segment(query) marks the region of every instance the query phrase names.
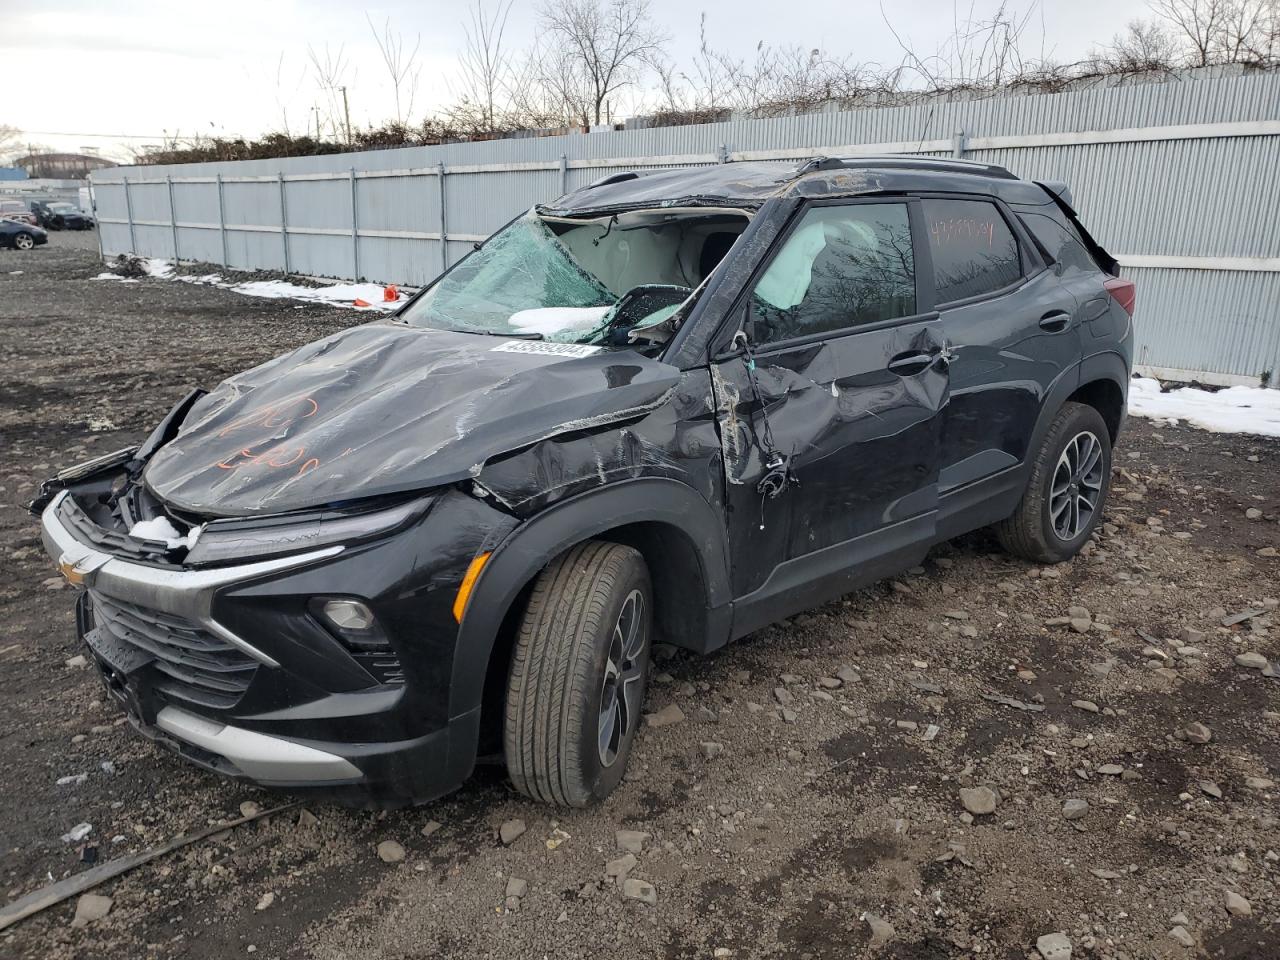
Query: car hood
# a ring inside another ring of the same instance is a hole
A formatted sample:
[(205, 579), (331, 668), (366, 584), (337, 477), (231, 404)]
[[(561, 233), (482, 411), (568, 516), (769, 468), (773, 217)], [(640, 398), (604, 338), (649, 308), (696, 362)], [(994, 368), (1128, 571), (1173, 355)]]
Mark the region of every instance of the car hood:
[(345, 330), (226, 380), (192, 407), (174, 438), (154, 453), (142, 476), (149, 489), (171, 507), (212, 517), (274, 514), (453, 483), (477, 475), (487, 460), (558, 434), (594, 428), (638, 417), (668, 401), (678, 380), (679, 370), (631, 351), (606, 352), (592, 347), (456, 333), (383, 322)]

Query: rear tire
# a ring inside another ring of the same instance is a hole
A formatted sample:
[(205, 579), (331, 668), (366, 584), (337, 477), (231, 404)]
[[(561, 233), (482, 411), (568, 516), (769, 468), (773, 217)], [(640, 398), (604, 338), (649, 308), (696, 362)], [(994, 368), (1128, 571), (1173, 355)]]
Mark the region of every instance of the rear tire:
[(1056, 415), (1034, 459), (1028, 485), (1016, 510), (1009, 518), (995, 525), (994, 529), (1003, 547), (1012, 554), (1041, 563), (1060, 563), (1076, 555), (1101, 519), (1109, 487), (1112, 459), (1109, 430), (1095, 407), (1068, 401)]
[(25, 251), (33, 249), (35, 245), (34, 236), (26, 232), (20, 232), (14, 236), (14, 245), (16, 249)]
[(590, 540), (568, 551), (545, 569), (536, 580), (516, 638), (510, 670), (504, 728), (504, 745), (508, 771), (516, 789), (536, 800), (567, 807), (584, 807), (609, 795), (621, 781), (639, 721), (649, 661), (652, 600), (649, 574), (641, 554), (627, 546)]

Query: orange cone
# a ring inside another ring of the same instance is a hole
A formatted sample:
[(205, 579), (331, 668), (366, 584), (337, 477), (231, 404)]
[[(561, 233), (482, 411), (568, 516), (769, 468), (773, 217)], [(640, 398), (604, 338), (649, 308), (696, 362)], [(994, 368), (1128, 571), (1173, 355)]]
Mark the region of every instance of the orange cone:
[(358, 298), (354, 300), (354, 306), (363, 308), (364, 307), (371, 307), (372, 304), (362, 299)]
[(389, 284), (384, 287), (383, 296), (384, 302), (396, 302), (399, 298), (399, 292), (397, 286), (393, 284)]

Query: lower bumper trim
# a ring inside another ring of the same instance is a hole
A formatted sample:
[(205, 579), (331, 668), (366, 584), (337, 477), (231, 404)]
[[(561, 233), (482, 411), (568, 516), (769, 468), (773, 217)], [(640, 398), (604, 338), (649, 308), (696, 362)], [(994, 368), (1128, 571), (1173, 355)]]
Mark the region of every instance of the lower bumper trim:
[(362, 777), (362, 772), (347, 759), (306, 745), (209, 720), (173, 706), (164, 706), (156, 716), (156, 726), (173, 737), (225, 758), (248, 778), (281, 784), (293, 782), (307, 783), (356, 781)]

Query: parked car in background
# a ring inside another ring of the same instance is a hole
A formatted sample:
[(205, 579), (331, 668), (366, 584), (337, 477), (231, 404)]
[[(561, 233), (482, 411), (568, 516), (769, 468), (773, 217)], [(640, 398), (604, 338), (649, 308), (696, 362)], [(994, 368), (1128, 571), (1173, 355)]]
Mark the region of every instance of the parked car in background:
[(548, 803), (577, 808), (606, 797), (621, 781), (640, 721), (653, 641), (702, 653), (921, 562), (933, 544), (990, 525), (1007, 551), (1045, 565), (1075, 557), (1101, 521), (1132, 368), (1134, 286), (1079, 222), (1064, 183), (1024, 181), (1000, 166), (941, 159), (881, 157), (614, 174), (514, 219), (385, 320), (344, 330), (183, 399), (142, 443), (58, 473), (34, 500), (47, 550), (79, 593), (76, 629), (113, 699), (137, 729), (206, 769), (275, 786), (320, 788), (364, 805), (425, 801), (458, 787), (480, 758), (503, 759), (516, 790)]
[(47, 230), (54, 229), (55, 214), (49, 209), (48, 204), (52, 202), (49, 198), (34, 198), (28, 197), (23, 200), (27, 205), (30, 211), (36, 216), (38, 225)]
[(95, 222), (93, 217), (83, 212), (79, 207), (72, 203), (64, 201), (54, 201), (42, 204), (49, 215), (49, 219), (46, 224), (43, 220), (41, 225), (56, 230), (90, 230), (95, 228)]
[(33, 211), (27, 201), (12, 199), (0, 199), (0, 219), (15, 220), (35, 226), (39, 225), (38, 215)]
[(0, 247), (9, 247), (21, 250), (29, 250), (39, 245), (46, 244), (48, 240), (48, 234), (44, 229), (28, 222), (14, 219), (0, 219)]

